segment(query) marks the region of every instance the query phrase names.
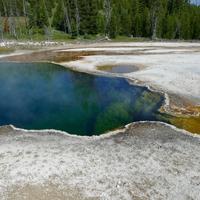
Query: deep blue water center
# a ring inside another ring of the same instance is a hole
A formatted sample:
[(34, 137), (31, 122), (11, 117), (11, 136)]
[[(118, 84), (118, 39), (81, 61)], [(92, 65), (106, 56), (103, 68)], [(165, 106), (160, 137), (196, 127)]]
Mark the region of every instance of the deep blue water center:
[(43, 63), (0, 63), (0, 125), (6, 125), (11, 124), (17, 127), (21, 128), (38, 130), (41, 129), (53, 129), (65, 131), (72, 134), (85, 135), (98, 135), (117, 128), (122, 127), (127, 124), (134, 121), (149, 120), (157, 120), (158, 110), (162, 104), (163, 98), (160, 94), (151, 92), (145, 87), (132, 86), (124, 78), (110, 78), (101, 76), (97, 76), (71, 71), (61, 66)]

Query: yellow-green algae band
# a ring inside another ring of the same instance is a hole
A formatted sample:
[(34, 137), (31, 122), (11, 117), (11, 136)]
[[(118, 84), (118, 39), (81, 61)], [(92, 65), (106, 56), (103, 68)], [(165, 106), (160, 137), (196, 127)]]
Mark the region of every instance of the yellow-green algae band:
[(174, 116), (167, 114), (163, 114), (159, 116), (159, 118), (161, 121), (165, 121), (177, 127), (177, 128), (184, 129), (192, 133), (196, 134), (200, 134), (200, 118), (198, 115), (197, 117), (193, 116)]
[(192, 133), (195, 133), (200, 134), (200, 117), (172, 117), (170, 120), (171, 124), (172, 124), (179, 128), (184, 129)]

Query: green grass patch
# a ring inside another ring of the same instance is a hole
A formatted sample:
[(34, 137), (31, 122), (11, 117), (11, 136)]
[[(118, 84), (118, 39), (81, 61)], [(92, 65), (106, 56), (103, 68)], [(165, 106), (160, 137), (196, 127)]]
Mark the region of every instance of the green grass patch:
[(14, 50), (15, 49), (3, 47), (0, 47), (0, 54), (4, 54), (13, 52)]
[(150, 39), (146, 38), (135, 37), (121, 36), (116, 36), (115, 38), (111, 38), (108, 40), (109, 39), (104, 36), (106, 35), (98, 34), (94, 35), (88, 34), (76, 36), (74, 34), (74, 36), (67, 34), (64, 32), (53, 29), (46, 34), (45, 33), (44, 29), (34, 28), (33, 28), (29, 30), (30, 31), (24, 30), (19, 33), (19, 31), (16, 37), (12, 36), (9, 34), (4, 34), (4, 39), (16, 40), (21, 41), (29, 41), (31, 40), (37, 42), (45, 41), (62, 42), (104, 42), (108, 41), (113, 42), (141, 42), (150, 41)]

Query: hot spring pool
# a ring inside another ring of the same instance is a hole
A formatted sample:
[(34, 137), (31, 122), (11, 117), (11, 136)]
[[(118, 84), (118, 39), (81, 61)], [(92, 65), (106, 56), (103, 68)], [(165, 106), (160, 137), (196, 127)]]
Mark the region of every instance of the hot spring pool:
[(44, 129), (53, 129), (65, 131), (71, 134), (84, 135), (98, 135), (118, 128), (135, 121), (152, 120), (157, 121), (159, 113), (158, 111), (162, 104), (164, 99), (161, 94), (150, 92), (148, 88), (130, 85), (124, 78), (111, 78), (107, 77), (90, 75), (83, 73), (75, 72), (58, 65), (43, 63), (0, 63), (0, 125), (6, 125), (11, 124), (19, 128), (39, 130)]

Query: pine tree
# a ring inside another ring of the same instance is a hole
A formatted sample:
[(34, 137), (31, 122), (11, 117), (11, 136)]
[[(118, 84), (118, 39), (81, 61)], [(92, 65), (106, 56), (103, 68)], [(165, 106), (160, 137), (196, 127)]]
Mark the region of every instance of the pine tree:
[[(16, 38), (24, 34), (36, 33), (45, 34), (49, 37), (53, 29), (65, 32), (74, 37), (81, 35), (93, 35), (100, 34), (111, 37), (115, 37), (118, 35), (141, 37), (164, 38), (173, 39), (200, 39), (200, 7), (196, 5), (191, 5), (189, 0), (107, 0), (38, 0), (37, 2), (34, 0), (0, 0), (1, 28), (1, 36), (5, 32)], [(24, 18), (25, 30), (21, 24), (22, 18)]]

